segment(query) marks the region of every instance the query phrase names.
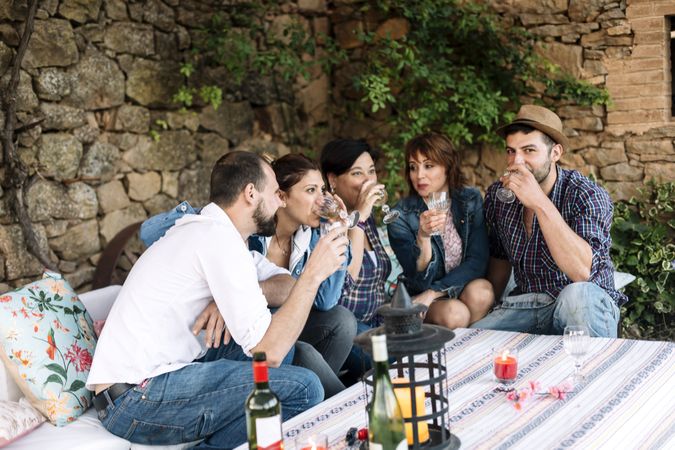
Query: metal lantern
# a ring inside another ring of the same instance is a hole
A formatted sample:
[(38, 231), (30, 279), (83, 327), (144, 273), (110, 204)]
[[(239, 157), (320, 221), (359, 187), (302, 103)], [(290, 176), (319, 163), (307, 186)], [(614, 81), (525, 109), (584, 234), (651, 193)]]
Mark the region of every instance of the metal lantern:
[[(406, 405), (410, 410), (407, 415), (402, 405), (409, 448), (430, 450), (443, 449), (456, 449), (460, 447), (460, 440), (450, 432), (448, 398), (447, 364), (445, 348), (445, 343), (454, 338), (454, 333), (445, 327), (423, 324), (420, 313), (426, 311), (426, 306), (413, 304), (401, 278), (398, 285), (391, 302), (380, 307), (377, 311), (384, 318), (384, 325), (356, 336), (355, 343), (372, 355), (371, 336), (378, 334), (386, 334), (389, 357), (395, 359), (389, 368), (396, 371), (397, 377), (403, 378), (403, 382), (395, 382), (394, 389), (410, 395), (410, 404)], [(364, 376), (365, 384), (373, 386), (372, 368)], [(430, 408), (422, 407), (426, 403), (426, 399), (430, 399)], [(402, 398), (397, 394), (400, 404)], [(418, 397), (424, 396), (424, 402)]]

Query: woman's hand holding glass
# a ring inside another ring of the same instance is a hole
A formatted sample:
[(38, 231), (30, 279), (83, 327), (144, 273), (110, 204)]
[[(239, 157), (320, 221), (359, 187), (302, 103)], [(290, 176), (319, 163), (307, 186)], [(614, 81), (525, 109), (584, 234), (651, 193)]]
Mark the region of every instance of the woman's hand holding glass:
[(379, 184), (373, 180), (369, 180), (364, 182), (359, 193), (356, 203), (355, 208), (359, 213), (361, 221), (366, 220), (372, 214), (372, 210), (375, 205), (382, 197), (381, 193), (385, 190), (385, 186), (383, 184)]

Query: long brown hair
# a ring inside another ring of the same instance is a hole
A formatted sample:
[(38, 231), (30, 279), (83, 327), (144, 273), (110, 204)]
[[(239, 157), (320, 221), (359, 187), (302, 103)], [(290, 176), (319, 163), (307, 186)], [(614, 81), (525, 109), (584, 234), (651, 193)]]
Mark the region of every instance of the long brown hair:
[(314, 170), (319, 171), (319, 167), (314, 161), (302, 154), (288, 154), (273, 161), (271, 165), (274, 171), (280, 190), (287, 192), (305, 176), (310, 171)]
[(405, 147), (405, 176), (410, 189), (410, 194), (415, 192), (410, 176), (410, 159), (418, 153), (438, 164), (442, 165), (445, 169), (448, 187), (450, 193), (457, 189), (461, 188), (465, 183), (465, 178), (461, 171), (461, 162), (459, 154), (452, 143), (449, 138), (442, 134), (433, 132), (428, 132), (417, 136), (408, 141)]

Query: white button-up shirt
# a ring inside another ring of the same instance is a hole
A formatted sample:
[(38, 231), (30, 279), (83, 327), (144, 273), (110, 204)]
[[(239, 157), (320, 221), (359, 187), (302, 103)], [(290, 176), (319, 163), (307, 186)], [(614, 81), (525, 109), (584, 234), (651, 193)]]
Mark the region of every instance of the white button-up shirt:
[(143, 253), (130, 272), (110, 312), (97, 346), (87, 385), (91, 389), (94, 385), (125, 382), (137, 385), (141, 380), (180, 369), (206, 353), (202, 341), (192, 333), (191, 329), (197, 317), (213, 298), (216, 302), (234, 341), (248, 354), (261, 341), (271, 322), (271, 314), (258, 282), (277, 274), (289, 272), (271, 263), (256, 252), (249, 252), (245, 242), (226, 213), (216, 204), (210, 203), (197, 215), (185, 215), (166, 234)]

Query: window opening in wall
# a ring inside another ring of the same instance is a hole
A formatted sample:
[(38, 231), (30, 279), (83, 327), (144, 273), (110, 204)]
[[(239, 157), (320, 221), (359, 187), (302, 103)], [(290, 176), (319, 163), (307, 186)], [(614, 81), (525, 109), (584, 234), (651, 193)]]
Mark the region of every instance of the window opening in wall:
[(675, 117), (675, 16), (671, 16), (667, 18), (669, 33), (670, 57), (671, 93), (671, 116)]

